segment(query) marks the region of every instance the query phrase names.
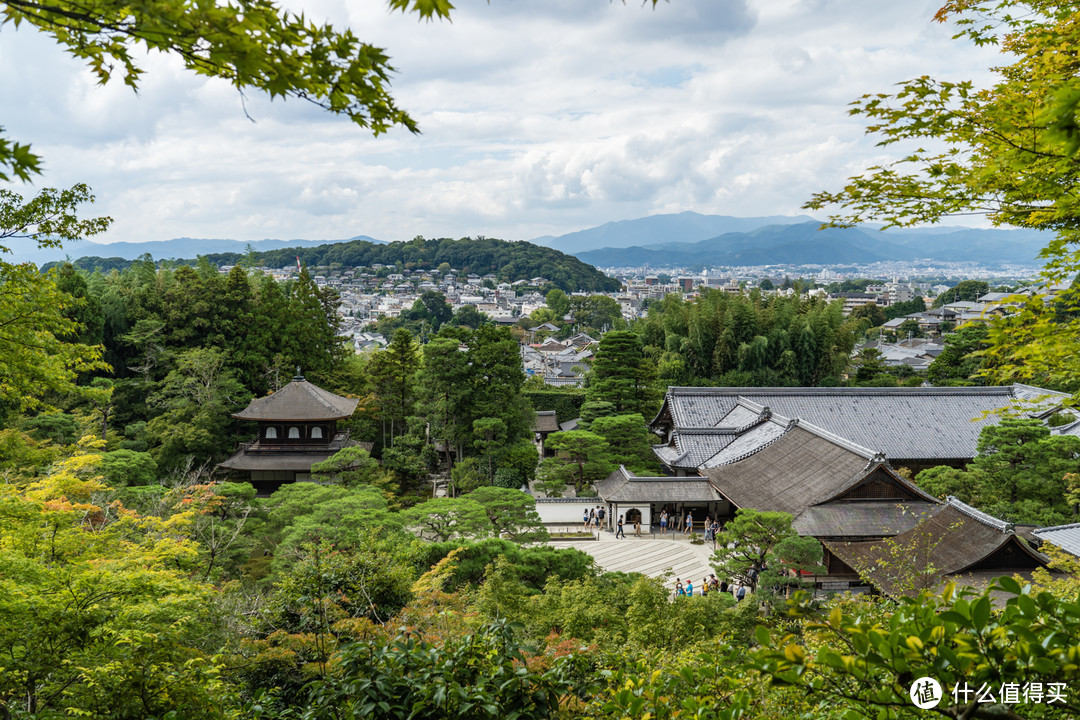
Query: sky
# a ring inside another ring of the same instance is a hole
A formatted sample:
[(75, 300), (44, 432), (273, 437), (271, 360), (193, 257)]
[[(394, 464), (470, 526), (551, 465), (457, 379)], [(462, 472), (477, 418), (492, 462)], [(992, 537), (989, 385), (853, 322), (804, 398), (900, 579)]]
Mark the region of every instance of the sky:
[(813, 192), (838, 188), (845, 178), (889, 157), (846, 110), (853, 99), (923, 74), (987, 83), (996, 52), (951, 39), (955, 28), (932, 21), (939, 3), (910, 0), (673, 0), (654, 7), (631, 0), (459, 0), (450, 22), (422, 22), (414, 15), (392, 14), (382, 0), (312, 0), (290, 4), (313, 20), (351, 27), (362, 40), (386, 48), (397, 71), (391, 92), (421, 127), (420, 136), (400, 129), (378, 136), (300, 100), (272, 101), (249, 90), (243, 97), (224, 81), (193, 76), (165, 55), (147, 55), (138, 95), (118, 80), (103, 86), (47, 36), (28, 28), (0, 27), (0, 123), (9, 139), (30, 143), (45, 159), (45, 173), (33, 183), (6, 186), (22, 194), (86, 181), (98, 197), (87, 213), (110, 215), (115, 222), (99, 242), (144, 242), (183, 237), (236, 239), (338, 239), (364, 235), (390, 241), (424, 237), (488, 236), (512, 240), (558, 235), (614, 221), (684, 211), (735, 216), (795, 215)]

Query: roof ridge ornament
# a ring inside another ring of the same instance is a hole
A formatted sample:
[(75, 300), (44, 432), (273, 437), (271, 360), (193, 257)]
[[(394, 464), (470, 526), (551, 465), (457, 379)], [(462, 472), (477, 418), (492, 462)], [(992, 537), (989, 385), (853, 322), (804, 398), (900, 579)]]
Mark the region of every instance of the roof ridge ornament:
[(296, 369), (296, 373), (292, 380), (298, 382), (305, 381), (305, 377), (301, 374), (301, 366), (297, 364)]

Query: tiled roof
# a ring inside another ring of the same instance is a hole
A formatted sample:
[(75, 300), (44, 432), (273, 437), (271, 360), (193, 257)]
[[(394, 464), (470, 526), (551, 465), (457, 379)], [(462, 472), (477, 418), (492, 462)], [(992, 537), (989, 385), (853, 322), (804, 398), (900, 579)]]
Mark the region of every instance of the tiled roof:
[(1080, 523), (1041, 528), (1034, 531), (1034, 536), (1041, 540), (1051, 543), (1076, 556), (1080, 556)]
[(912, 593), (921, 588), (899, 583), (895, 570), (897, 552), (921, 568), (934, 568), (932, 575), (916, 579), (915, 585), (933, 587), (949, 576), (966, 583), (966, 574), (980, 575), (989, 571), (1002, 575), (1046, 565), (1048, 558), (1032, 549), (1012, 531), (1011, 526), (950, 497), (944, 508), (891, 540), (862, 542), (825, 542), (826, 547), (847, 565), (858, 570), (883, 592), (894, 595)]
[(764, 511), (780, 511), (797, 515), (810, 506), (830, 499), (862, 478), (867, 470), (871, 453), (855, 451), (852, 447), (834, 442), (830, 438), (797, 424), (766, 447), (738, 462), (710, 468), (706, 474), (711, 483), (738, 508), (751, 508)]
[(924, 518), (941, 508), (941, 504), (919, 501), (861, 501), (857, 502), (837, 502), (808, 507), (795, 518), (792, 527), (801, 535), (822, 538), (877, 538), (893, 536), (908, 531)]
[(974, 458), (979, 434), (983, 427), (998, 423), (999, 417), (992, 411), (1009, 407), (1026, 414), (1032, 414), (1058, 403), (1068, 395), (1023, 385), (999, 387), (919, 388), (669, 388), (663, 407), (653, 423), (654, 427), (672, 429), (677, 447), (684, 428), (715, 427), (745, 401), (768, 407), (773, 414), (803, 420), (866, 447), (883, 452), (894, 461), (925, 459), (937, 460)]
[(535, 411), (535, 415), (533, 423), (533, 430), (539, 432), (558, 432), (560, 429), (556, 416), (556, 411)]
[(619, 503), (664, 503), (717, 502), (723, 499), (705, 477), (638, 477), (626, 470), (624, 466), (620, 467), (596, 486), (598, 495), (606, 502)]
[(283, 420), (310, 421), (340, 419), (350, 417), (359, 403), (358, 399), (339, 396), (316, 386), (301, 378), (295, 379), (276, 392), (264, 397), (255, 399), (243, 410), (232, 417), (239, 419), (264, 421)]

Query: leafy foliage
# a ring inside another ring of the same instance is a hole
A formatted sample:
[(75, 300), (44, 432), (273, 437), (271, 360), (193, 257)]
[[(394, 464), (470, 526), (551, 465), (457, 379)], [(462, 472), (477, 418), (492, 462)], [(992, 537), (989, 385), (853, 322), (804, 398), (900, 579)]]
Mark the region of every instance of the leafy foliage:
[[(931, 677), (941, 684), (944, 696), (935, 711), (946, 718), (1018, 717), (1009, 706), (1021, 703), (1021, 688), (1038, 685), (1041, 701), (1023, 703), (1024, 718), (1058, 717), (1080, 711), (1080, 696), (1075, 686), (1077, 643), (1080, 632), (1080, 607), (1074, 599), (1061, 599), (1047, 592), (1036, 593), (1005, 576), (992, 588), (977, 594), (959, 592), (951, 585), (940, 595), (925, 593), (916, 598), (904, 598), (884, 616), (874, 604), (834, 605), (823, 618), (804, 593), (791, 602), (790, 614), (807, 620), (803, 636), (760, 628), (757, 633), (762, 649), (753, 655), (750, 665), (771, 677), (774, 683), (795, 686), (826, 702), (833, 716), (898, 718), (922, 715), (910, 701), (910, 689), (916, 678)], [(1015, 688), (1016, 700), (997, 700), (1006, 684)], [(1002, 608), (996, 611), (991, 591), (1000, 591), (1006, 599)], [(1060, 700), (1049, 701), (1050, 693), (1060, 689)]]

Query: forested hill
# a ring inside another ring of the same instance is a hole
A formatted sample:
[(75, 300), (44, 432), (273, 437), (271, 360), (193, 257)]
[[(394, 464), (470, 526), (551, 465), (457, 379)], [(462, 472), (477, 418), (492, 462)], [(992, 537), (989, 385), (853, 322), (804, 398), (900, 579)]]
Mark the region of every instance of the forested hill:
[[(574, 257), (553, 249), (526, 242), (510, 242), (491, 238), (429, 239), (419, 237), (407, 242), (380, 244), (359, 240), (301, 248), (290, 248), (244, 254), (235, 252), (204, 255), (212, 264), (223, 265), (237, 264), (242, 260), (274, 268), (294, 265), (297, 257), (309, 267), (326, 266), (337, 263), (345, 267), (370, 267), (376, 264), (433, 270), (445, 262), (458, 271), (482, 275), (493, 274), (501, 281), (527, 280), (536, 277), (544, 277), (565, 291), (619, 291), (620, 283)], [(115, 267), (115, 259), (84, 257), (73, 262), (76, 266), (88, 269)]]

